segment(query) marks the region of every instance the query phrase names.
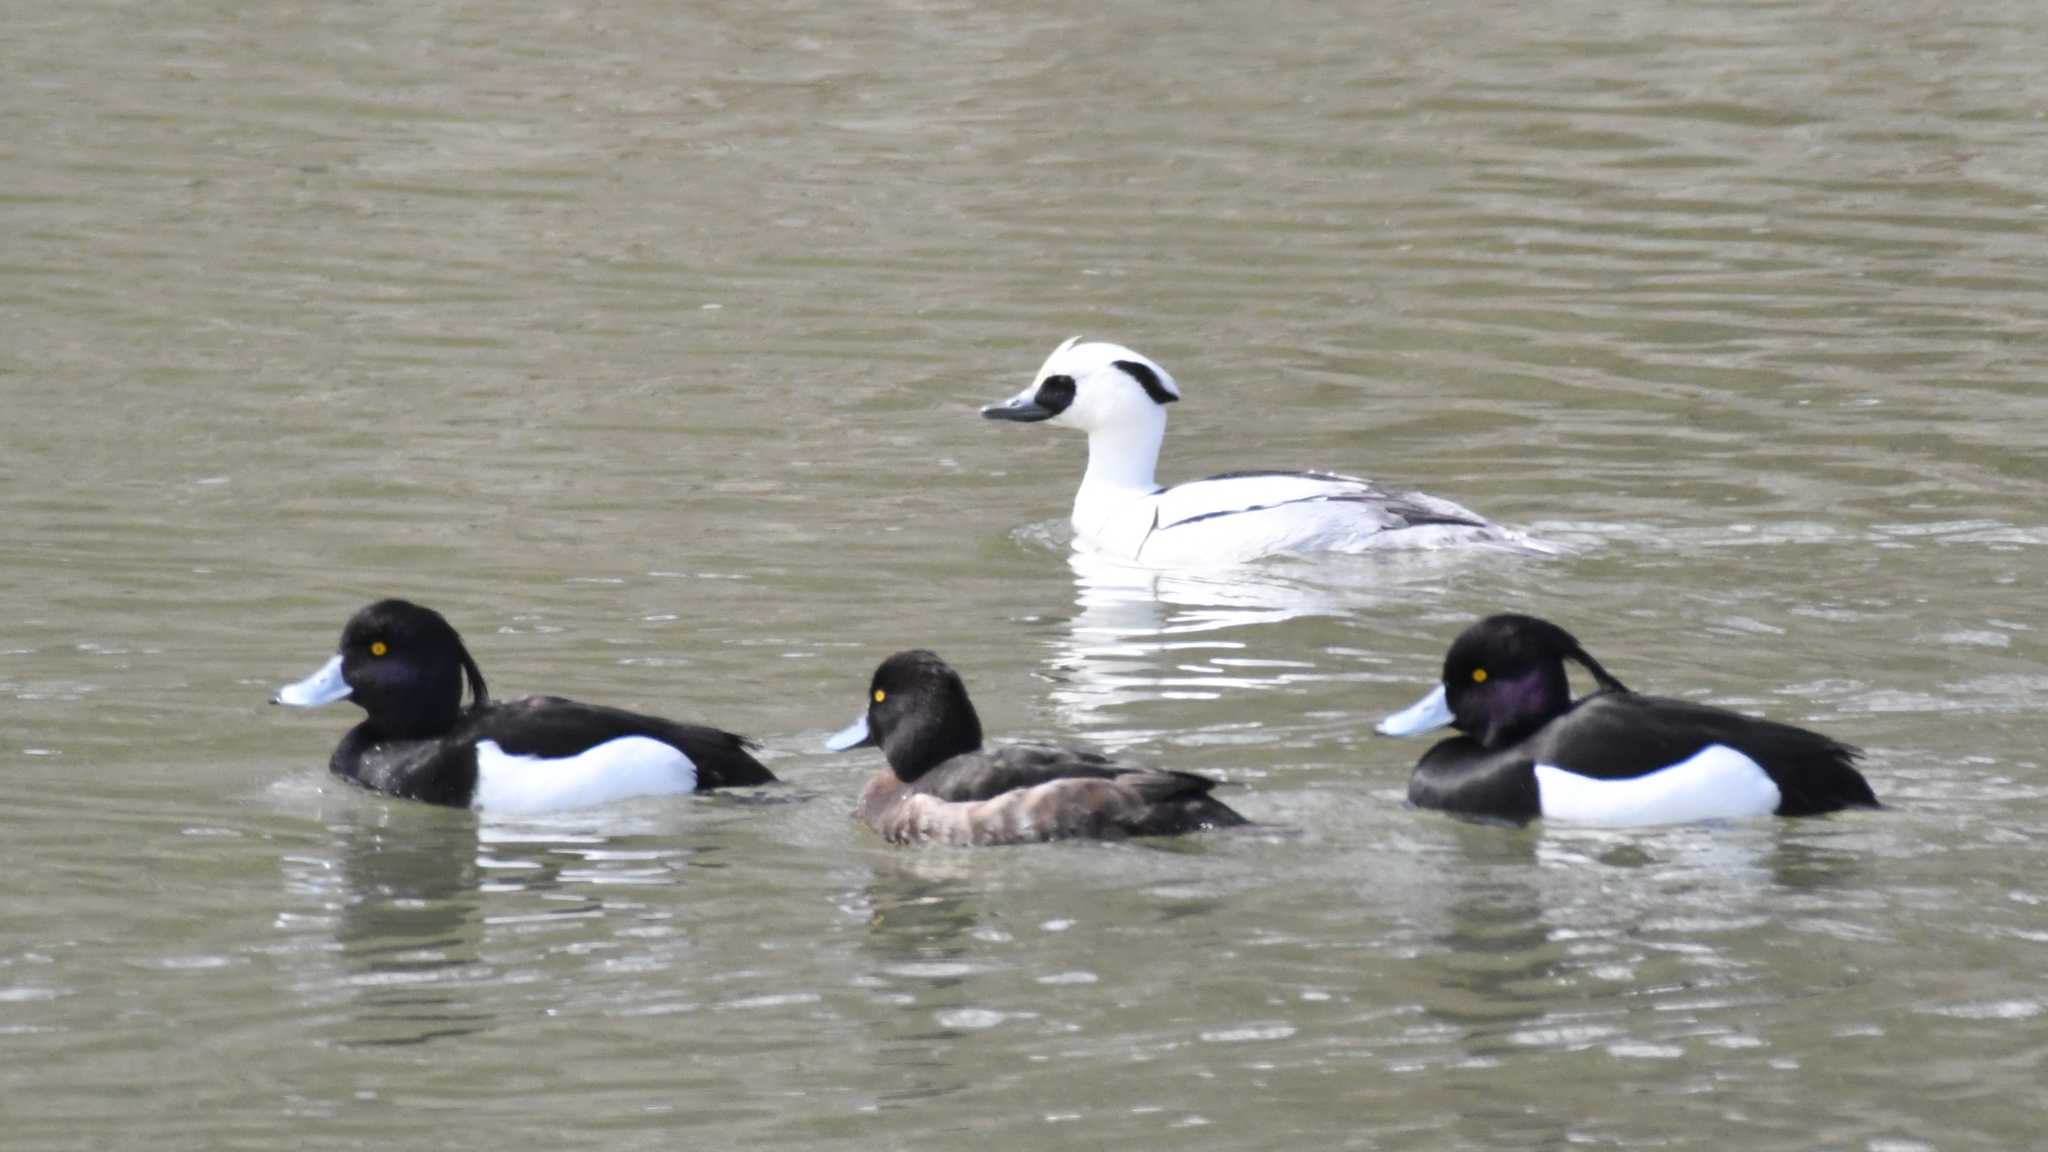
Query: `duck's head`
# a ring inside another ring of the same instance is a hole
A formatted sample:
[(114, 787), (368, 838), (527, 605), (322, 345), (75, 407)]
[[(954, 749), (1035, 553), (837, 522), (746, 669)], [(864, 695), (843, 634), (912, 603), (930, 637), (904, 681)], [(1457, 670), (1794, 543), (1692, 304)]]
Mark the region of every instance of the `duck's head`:
[(866, 708), (859, 719), (827, 740), (826, 747), (834, 751), (878, 745), (898, 778), (908, 783), (949, 758), (980, 749), (983, 738), (980, 723), (960, 676), (936, 654), (926, 650), (909, 650), (892, 655), (878, 666), (871, 680)]
[(1157, 421), (1163, 428), (1164, 406), (1180, 399), (1180, 391), (1172, 376), (1152, 360), (1124, 346), (1103, 342), (1082, 342), (1078, 335), (1061, 344), (1042, 364), (1030, 386), (1007, 401), (982, 407), (982, 415), (988, 419), (1018, 422), (1044, 421), (1090, 432), (1127, 426), (1146, 427)]
[(299, 707), (315, 707), (345, 699), (360, 705), (383, 734), (394, 737), (424, 737), (445, 731), (460, 713), (465, 680), (475, 703), (488, 702), (486, 681), (455, 630), (439, 613), (404, 600), (387, 599), (358, 610), (343, 629), (337, 654), (309, 677), (278, 690), (271, 702)]
[(1416, 704), (1379, 722), (1376, 729), (1385, 735), (1408, 736), (1449, 726), (1492, 749), (1520, 741), (1569, 708), (1572, 700), (1564, 663), (1571, 660), (1584, 666), (1602, 690), (1627, 691), (1565, 629), (1539, 618), (1505, 613), (1489, 617), (1467, 628), (1454, 642), (1446, 656), (1440, 684)]

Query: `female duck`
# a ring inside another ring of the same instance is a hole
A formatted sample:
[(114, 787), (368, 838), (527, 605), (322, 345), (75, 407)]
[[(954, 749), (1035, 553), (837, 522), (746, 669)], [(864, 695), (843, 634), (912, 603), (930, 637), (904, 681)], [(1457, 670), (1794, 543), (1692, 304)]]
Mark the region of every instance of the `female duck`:
[[(1418, 806), (1520, 823), (1537, 817), (1606, 826), (1642, 825), (1777, 815), (1802, 816), (1879, 803), (1855, 765), (1860, 752), (1821, 734), (1700, 704), (1635, 694), (1613, 677), (1562, 628), (1531, 616), (1497, 615), (1469, 627), (1453, 644), (1445, 660), (1441, 684), (1421, 701), (1377, 725), (1384, 735), (1407, 736), (1449, 725), (1462, 734), (1439, 742), (1424, 755), (1411, 774), (1409, 798)], [(1599, 690), (1578, 701), (1571, 700), (1564, 665), (1570, 659), (1590, 671)]]
[[(522, 814), (603, 804), (629, 797), (771, 783), (775, 778), (748, 753), (749, 741), (730, 732), (552, 697), (535, 696), (509, 703), (491, 701), (483, 676), (457, 633), (440, 614), (401, 599), (374, 602), (353, 615), (341, 635), (339, 653), (310, 677), (277, 691), (272, 702), (310, 708), (348, 698), (369, 714), (338, 744), (329, 763), (334, 774), (388, 795), (500, 814)], [(472, 700), (467, 709), (461, 704), (465, 677)]]
[(856, 814), (891, 843), (1007, 844), (1070, 838), (1117, 839), (1132, 836), (1167, 835), (1246, 824), (1245, 818), (1209, 795), (1216, 782), (1190, 773), (1126, 767), (1101, 754), (1065, 747), (1014, 745), (984, 751), (979, 719), (958, 674), (932, 652), (912, 649), (890, 657), (875, 670), (864, 715), (826, 742), (833, 751), (879, 744), (888, 763), (864, 788)]
[(1089, 434), (1089, 463), (1073, 505), (1072, 524), (1078, 546), (1128, 561), (1165, 566), (1232, 564), (1282, 552), (1358, 552), (1382, 548), (1432, 548), (1479, 543), (1542, 552), (1550, 550), (1453, 502), (1419, 493), (1393, 491), (1356, 477), (1320, 472), (1257, 471), (1229, 473), (1171, 487), (1161, 487), (1153, 477), (1167, 422), (1165, 406), (1180, 399), (1179, 386), (1161, 366), (1124, 346), (1073, 338), (1061, 344), (1041, 366), (1032, 385), (1010, 400), (981, 409), (986, 419), (1045, 423), (1081, 429)]

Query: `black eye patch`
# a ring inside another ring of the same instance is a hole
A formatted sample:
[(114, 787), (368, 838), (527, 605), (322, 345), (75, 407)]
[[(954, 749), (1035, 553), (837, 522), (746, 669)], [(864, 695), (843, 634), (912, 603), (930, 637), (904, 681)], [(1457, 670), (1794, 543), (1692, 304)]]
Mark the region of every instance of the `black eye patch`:
[(1076, 387), (1073, 377), (1066, 375), (1049, 376), (1040, 383), (1034, 398), (1036, 404), (1050, 413), (1057, 414), (1071, 405), (1075, 397)]
[(1149, 366), (1141, 362), (1126, 360), (1114, 361), (1115, 366), (1124, 371), (1140, 384), (1148, 395), (1155, 403), (1163, 405), (1174, 402), (1178, 399), (1164, 384), (1156, 372)]

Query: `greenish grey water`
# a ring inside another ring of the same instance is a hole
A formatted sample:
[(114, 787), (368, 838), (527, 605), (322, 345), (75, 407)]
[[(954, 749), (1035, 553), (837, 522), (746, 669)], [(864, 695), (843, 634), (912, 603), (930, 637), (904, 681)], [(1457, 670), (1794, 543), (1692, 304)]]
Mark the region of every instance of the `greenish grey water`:
[[(2037, 1142), (2048, 1103), (2048, 795), (2041, 754), (2048, 419), (2048, 19), (2032, 4), (1443, 3), (1375, 6), (784, 4), (731, 11), (647, 4), (24, 4), (0, 40), (0, 925), (0, 1114), (9, 1148), (876, 1147), (2011, 1149)], [(1630, 683), (1808, 723), (1864, 746), (1887, 812), (1816, 821), (1618, 833), (1468, 826), (1402, 808), (1411, 745), (1372, 738), (1369, 721), (1415, 696), (1463, 621), (1505, 607), (1559, 619)], [(505, 825), (355, 794), (322, 772), (348, 715), (267, 710), (267, 690), (321, 661), (352, 608), (394, 593), (446, 610), (504, 695), (544, 690), (711, 720), (761, 737), (785, 787)], [(1162, 476), (1315, 464), (1415, 484), (1571, 545), (1570, 556), (1280, 563), (1222, 578), (1144, 578), (1068, 562), (1062, 521), (1082, 464), (1078, 437), (975, 419), (1075, 331), (1133, 344), (1181, 378)], [(891, 852), (847, 817), (870, 760), (818, 754), (882, 654), (929, 644), (962, 667), (994, 732), (1070, 735), (1221, 778), (1265, 831), (1159, 846)]]

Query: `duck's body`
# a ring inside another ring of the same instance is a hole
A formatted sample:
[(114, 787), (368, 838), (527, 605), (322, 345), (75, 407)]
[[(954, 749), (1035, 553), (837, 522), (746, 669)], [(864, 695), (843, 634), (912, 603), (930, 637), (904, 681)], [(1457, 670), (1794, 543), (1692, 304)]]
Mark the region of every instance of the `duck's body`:
[(987, 418), (1020, 422), (1043, 421), (1080, 428), (1089, 433), (1089, 462), (1071, 512), (1076, 546), (1130, 562), (1175, 567), (1237, 563), (1281, 553), (1360, 552), (1385, 548), (1433, 548), (1477, 544), (1543, 552), (1544, 547), (1451, 501), (1420, 493), (1392, 490), (1357, 477), (1319, 471), (1241, 471), (1168, 487), (1159, 486), (1154, 476), (1166, 426), (1165, 405), (1179, 400), (1179, 386), (1159, 365), (1121, 345), (1068, 340), (1046, 360), (1031, 387), (1004, 403), (982, 409)]
[(1532, 548), (1526, 537), (1488, 521), (1454, 502), (1420, 493), (1390, 491), (1368, 480), (1333, 473), (1272, 471), (1231, 473), (1142, 493), (1136, 490), (1084, 485), (1077, 494), (1071, 521), (1081, 547), (1125, 561), (1170, 567), (1234, 563), (1285, 553), (1358, 553), (1382, 549), (1430, 549), (1475, 544)]
[(983, 749), (979, 721), (956, 673), (930, 652), (911, 651), (889, 658), (875, 673), (868, 712), (828, 743), (835, 750), (879, 743), (888, 763), (863, 789), (856, 815), (891, 843), (1009, 844), (1073, 838), (1103, 839), (1176, 834), (1246, 824), (1243, 817), (1209, 794), (1216, 782), (1198, 775), (1123, 765), (1096, 751), (1027, 743)]
[(1778, 815), (1801, 816), (1876, 803), (1867, 784), (1854, 767), (1855, 750), (1817, 733), (1690, 702), (1612, 691), (1585, 697), (1525, 740), (1491, 750), (1467, 735), (1446, 739), (1427, 751), (1410, 776), (1409, 797), (1417, 806), (1520, 822), (1538, 818), (1599, 825), (1656, 824)]
[(1209, 794), (1216, 782), (1196, 775), (1118, 765), (1099, 754), (1069, 748), (1034, 745), (1013, 745), (953, 757), (913, 783), (904, 783), (891, 769), (877, 773), (863, 789), (857, 815), (891, 843), (1003, 844), (1060, 839), (1119, 839), (1132, 836), (1174, 835), (1193, 830), (1244, 824), (1243, 818)]
[[(312, 676), (277, 693), (275, 702), (309, 707), (350, 698), (369, 713), (336, 747), (328, 767), (340, 778), (387, 795), (505, 815), (520, 815), (598, 805), (637, 796), (673, 794), (774, 782), (772, 774), (749, 754), (747, 740), (726, 731), (547, 695), (504, 702), (490, 701), (483, 677), (452, 627), (435, 612), (403, 601), (386, 600), (359, 611), (342, 634), (341, 652)], [(465, 676), (473, 701), (461, 704)]]
[[(1879, 803), (1856, 766), (1857, 750), (1818, 733), (1697, 703), (1633, 693), (1607, 673), (1562, 628), (1530, 617), (1496, 616), (1471, 627), (1453, 646), (1438, 690), (1379, 726), (1387, 734), (1408, 735), (1451, 724), (1462, 733), (1432, 746), (1411, 772), (1409, 800), (1420, 807), (1518, 823), (1537, 818), (1593, 825), (1644, 825), (1769, 816), (1804, 816)], [(1599, 692), (1571, 701), (1563, 660), (1585, 663), (1600, 683)]]
[(596, 806), (638, 796), (676, 794), (773, 782), (773, 777), (748, 751), (747, 741), (731, 732), (548, 696), (534, 696), (511, 702), (491, 702), (466, 709), (453, 728), (441, 736), (416, 739), (388, 738), (370, 720), (357, 725), (338, 745), (328, 765), (334, 774), (371, 790), (399, 797), (507, 815)]

